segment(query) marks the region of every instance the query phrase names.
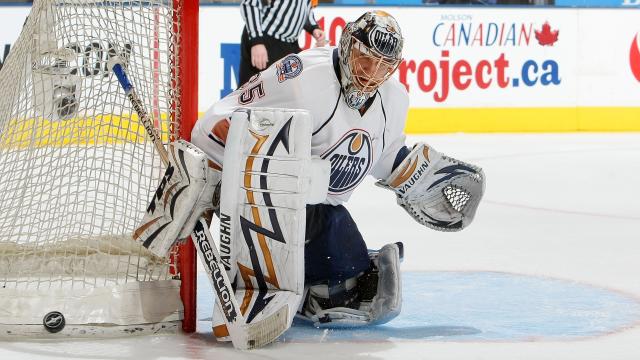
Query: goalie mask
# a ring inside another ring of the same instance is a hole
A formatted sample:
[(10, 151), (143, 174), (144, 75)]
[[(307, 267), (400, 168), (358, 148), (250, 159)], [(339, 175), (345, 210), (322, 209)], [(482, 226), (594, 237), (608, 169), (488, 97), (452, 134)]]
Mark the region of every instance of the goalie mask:
[(397, 21), (390, 15), (383, 11), (369, 11), (353, 22), (348, 23), (341, 36), (339, 50), (340, 57), (341, 85), (347, 105), (354, 109), (359, 109), (394, 72), (398, 67), (402, 58), (403, 39)]

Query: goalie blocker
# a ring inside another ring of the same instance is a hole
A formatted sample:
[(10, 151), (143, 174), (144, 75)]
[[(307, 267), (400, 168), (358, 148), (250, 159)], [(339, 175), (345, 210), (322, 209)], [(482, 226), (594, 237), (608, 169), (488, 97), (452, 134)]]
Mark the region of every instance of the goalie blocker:
[(134, 232), (133, 238), (159, 257), (166, 257), (176, 240), (185, 239), (191, 234), (200, 216), (205, 213), (218, 210), (218, 200), (213, 198), (219, 196), (219, 190), (222, 173), (219, 167), (209, 160), (203, 152), (193, 145), (183, 140), (179, 140), (170, 144), (168, 151), (170, 162), (158, 187), (153, 195), (144, 217), (142, 223)]

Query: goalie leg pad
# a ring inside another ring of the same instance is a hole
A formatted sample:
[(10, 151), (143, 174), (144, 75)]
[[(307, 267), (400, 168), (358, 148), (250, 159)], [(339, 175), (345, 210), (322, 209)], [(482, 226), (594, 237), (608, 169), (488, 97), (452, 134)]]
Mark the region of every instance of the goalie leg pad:
[(386, 323), (399, 315), (402, 303), (400, 266), (402, 250), (402, 243), (386, 244), (381, 250), (370, 252), (371, 268), (363, 274), (345, 281), (338, 285), (319, 284), (310, 286), (307, 290), (304, 301), (298, 316), (303, 319), (313, 322), (315, 327), (358, 327), (368, 325), (377, 325)]
[(167, 256), (171, 248), (177, 240), (187, 238), (193, 229), (198, 219), (204, 212), (217, 210), (214, 197), (219, 189), (222, 175), (212, 162), (208, 161), (206, 155), (195, 146), (182, 140), (169, 144), (170, 163), (160, 184), (154, 194), (140, 226), (134, 231), (133, 238), (159, 257)]
[(261, 109), (239, 109), (232, 114), (225, 148), (220, 210), (221, 255), (230, 278), (235, 280), (237, 297), (248, 322), (259, 321), (284, 306), (289, 307), (288, 315), (290, 324), (301, 301), (304, 290), (304, 237), (307, 203), (325, 201), (329, 179), (329, 161), (311, 158), (311, 119), (308, 112), (300, 110), (259, 108)]
[(469, 225), (473, 219), (485, 189), (485, 175), (481, 168), (444, 155), (422, 143), (418, 143), (404, 160), (391, 174), (388, 179), (378, 181), (376, 185), (395, 191), (397, 198), (397, 203), (402, 207), (418, 222), (432, 229), (443, 231), (458, 231)]

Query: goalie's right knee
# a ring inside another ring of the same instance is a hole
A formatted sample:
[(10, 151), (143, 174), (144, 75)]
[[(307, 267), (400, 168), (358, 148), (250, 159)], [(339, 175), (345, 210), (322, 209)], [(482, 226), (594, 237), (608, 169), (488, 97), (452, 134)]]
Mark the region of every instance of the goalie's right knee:
[(229, 120), (225, 118), (212, 122), (208, 119), (205, 118), (198, 121), (192, 131), (191, 136), (191, 143), (193, 144), (207, 154), (208, 158), (212, 160), (217, 164), (223, 164), (224, 154), (227, 141), (227, 137), (230, 125)]

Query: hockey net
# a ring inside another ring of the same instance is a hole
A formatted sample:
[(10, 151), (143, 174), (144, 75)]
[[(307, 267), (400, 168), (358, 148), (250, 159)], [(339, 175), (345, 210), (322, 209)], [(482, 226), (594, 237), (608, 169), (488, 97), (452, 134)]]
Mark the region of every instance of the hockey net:
[(155, 257), (131, 239), (131, 234), (142, 218), (152, 192), (163, 175), (164, 167), (114, 75), (108, 70), (107, 61), (115, 55), (123, 59), (131, 79), (163, 137), (165, 143), (188, 133), (196, 115), (194, 82), (187, 83), (184, 78), (194, 78), (185, 69), (187, 55), (185, 41), (198, 36), (186, 34), (185, 18), (194, 6), (192, 0), (144, 1), (37, 0), (0, 72), (0, 336), (22, 335), (65, 336), (112, 335), (177, 330), (184, 315), (192, 319), (194, 311), (190, 304), (186, 314), (179, 294), (193, 294), (192, 286), (193, 250), (185, 246), (186, 252), (175, 250), (169, 259)]

